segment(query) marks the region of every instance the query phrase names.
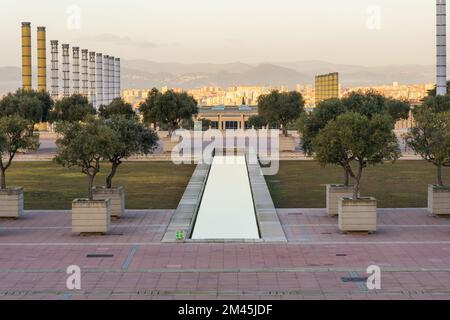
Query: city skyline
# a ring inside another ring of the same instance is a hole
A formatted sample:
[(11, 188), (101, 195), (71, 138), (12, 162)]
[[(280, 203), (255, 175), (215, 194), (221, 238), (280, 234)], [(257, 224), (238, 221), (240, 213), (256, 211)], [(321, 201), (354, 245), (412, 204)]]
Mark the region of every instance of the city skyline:
[[(281, 0), (275, 4), (265, 1), (239, 3), (233, 0), (212, 5), (202, 0), (186, 2), (173, 0), (160, 3), (132, 0), (126, 6), (115, 1), (91, 3), (86, 0), (30, 3), (23, 7), (23, 1), (15, 2), (6, 0), (0, 18), (11, 27), (2, 37), (6, 46), (0, 66), (20, 66), (18, 55), (20, 48), (16, 45), (19, 34), (16, 28), (22, 21), (31, 21), (33, 26), (46, 25), (49, 39), (65, 38), (69, 43), (101, 52), (110, 52), (125, 59), (144, 59), (163, 62), (198, 63), (223, 63), (239, 61), (249, 63), (312, 60), (323, 60), (341, 64), (349, 63), (370, 66), (396, 64), (432, 64), (435, 58), (434, 45), (434, 7), (424, 0), (408, 1), (362, 1), (346, 0), (346, 5), (327, 0), (319, 5), (302, 1)], [(48, 19), (48, 12), (53, 12), (53, 19)], [(217, 19), (220, 15), (226, 19)], [(419, 44), (417, 38), (423, 39)]]

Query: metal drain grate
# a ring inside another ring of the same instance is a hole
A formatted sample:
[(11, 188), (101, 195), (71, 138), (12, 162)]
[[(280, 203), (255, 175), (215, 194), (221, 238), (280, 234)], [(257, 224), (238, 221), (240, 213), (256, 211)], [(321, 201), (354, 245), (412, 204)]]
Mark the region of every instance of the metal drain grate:
[(337, 257), (347, 257), (347, 254), (336, 254)]
[(115, 256), (112, 254), (89, 254), (85, 257), (90, 258), (112, 258)]

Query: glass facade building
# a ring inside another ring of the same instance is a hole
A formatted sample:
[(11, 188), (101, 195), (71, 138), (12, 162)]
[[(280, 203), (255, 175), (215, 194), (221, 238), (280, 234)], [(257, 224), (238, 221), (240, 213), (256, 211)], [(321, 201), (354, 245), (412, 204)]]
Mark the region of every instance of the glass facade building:
[(339, 73), (329, 73), (331, 74), (319, 75), (315, 77), (315, 100), (316, 106), (320, 102), (324, 100), (335, 98), (339, 98), (340, 94), (339, 85)]

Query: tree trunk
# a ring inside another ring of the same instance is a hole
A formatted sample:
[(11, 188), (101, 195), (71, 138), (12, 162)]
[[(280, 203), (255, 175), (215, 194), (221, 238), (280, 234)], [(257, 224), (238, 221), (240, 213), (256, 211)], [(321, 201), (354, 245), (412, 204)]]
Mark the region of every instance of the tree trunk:
[(93, 175), (88, 175), (88, 198), (91, 202), (93, 199), (93, 184), (95, 176)]
[(442, 167), (443, 166), (439, 165), (437, 167), (437, 174), (438, 184), (439, 186), (443, 186), (444, 185), (443, 181), (442, 172)]
[(359, 198), (360, 192), (360, 182), (362, 177), (363, 169), (364, 164), (360, 162), (359, 164), (358, 173), (355, 180), (355, 183), (353, 195), (353, 200), (357, 200)]
[(112, 189), (112, 181), (117, 171), (117, 169), (119, 164), (116, 162), (112, 162), (112, 166), (111, 171), (108, 177), (107, 176), (106, 185), (107, 189)]
[(5, 171), (6, 171), (5, 169), (1, 169), (1, 180), (0, 189), (2, 189), (2, 190), (6, 189), (6, 176)]
[(287, 126), (286, 126), (283, 124), (281, 124), (282, 128), (282, 132), (285, 137), (288, 137), (288, 133)]
[(348, 169), (344, 167), (344, 186), (347, 187), (349, 186), (349, 182), (350, 176)]

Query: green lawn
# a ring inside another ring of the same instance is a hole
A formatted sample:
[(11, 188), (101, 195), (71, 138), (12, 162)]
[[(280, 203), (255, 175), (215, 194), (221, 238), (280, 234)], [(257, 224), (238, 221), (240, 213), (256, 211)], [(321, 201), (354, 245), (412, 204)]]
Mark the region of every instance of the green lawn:
[[(177, 166), (169, 162), (131, 162), (122, 164), (114, 184), (125, 186), (127, 209), (171, 209), (176, 208), (195, 167), (194, 165)], [(50, 162), (15, 162), (7, 174), (8, 186), (24, 186), (26, 208), (35, 210), (50, 209), (70, 209), (72, 199), (86, 196), (86, 178), (76, 169), (66, 169)], [(367, 169), (363, 178), (362, 194), (377, 197), (380, 207), (426, 207), (427, 185), (435, 182), (435, 167), (423, 161), (399, 161), (394, 164), (387, 164)], [(317, 163), (310, 161), (282, 161), (278, 175), (266, 177), (276, 208), (316, 208), (325, 207), (325, 183), (342, 183), (342, 170), (337, 167), (320, 167)], [(106, 166), (96, 180), (96, 185), (104, 185)], [(450, 169), (445, 169), (445, 180), (450, 183)]]
[[(386, 208), (411, 208), (427, 206), (427, 184), (436, 182), (436, 167), (424, 161), (399, 161), (395, 163), (388, 163), (374, 167), (367, 168), (364, 173), (361, 193), (365, 196), (373, 196), (377, 198), (379, 207)], [(273, 199), (277, 208), (322, 208), (326, 206), (325, 197), (325, 183), (343, 183), (343, 170), (339, 167), (330, 166), (324, 168), (315, 162), (309, 161), (282, 161), (280, 165), (279, 175), (266, 177)], [(450, 169), (444, 169), (445, 181), (450, 182)]]
[[(113, 184), (124, 186), (126, 193), (126, 207), (134, 209), (147, 209), (151, 208), (166, 209), (176, 208), (195, 168), (193, 165), (175, 165), (170, 162), (131, 162), (122, 164)], [(16, 162), (7, 173), (7, 181), (9, 186), (23, 186), (25, 193), (25, 208), (29, 210), (54, 209), (70, 209), (72, 199), (80, 197), (86, 197), (87, 179), (77, 168), (67, 169), (50, 162)], [(96, 185), (105, 185), (106, 165), (96, 179)]]

